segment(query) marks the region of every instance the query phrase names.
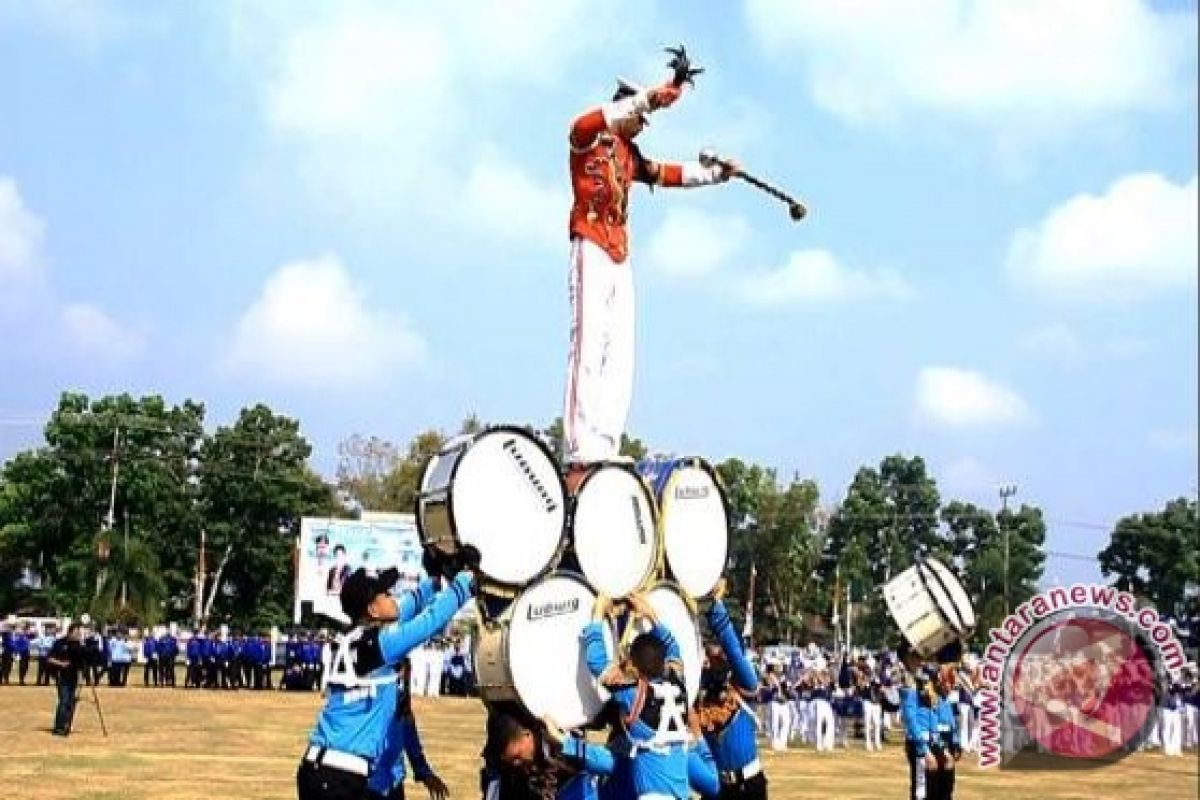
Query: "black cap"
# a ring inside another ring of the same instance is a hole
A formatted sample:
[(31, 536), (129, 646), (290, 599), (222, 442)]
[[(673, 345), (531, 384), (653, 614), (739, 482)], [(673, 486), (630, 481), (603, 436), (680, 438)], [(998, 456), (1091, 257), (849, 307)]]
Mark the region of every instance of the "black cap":
[(399, 579), (398, 569), (390, 568), (377, 574), (369, 573), (363, 568), (359, 568), (346, 579), (340, 591), (340, 601), (343, 613), (355, 622), (366, 616), (368, 606), (377, 596), (388, 593)]

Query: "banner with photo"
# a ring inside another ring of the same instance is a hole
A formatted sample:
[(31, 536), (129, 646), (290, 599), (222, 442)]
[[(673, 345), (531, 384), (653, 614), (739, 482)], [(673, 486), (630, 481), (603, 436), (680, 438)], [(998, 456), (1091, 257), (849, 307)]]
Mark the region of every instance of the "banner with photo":
[(294, 622), (300, 622), (303, 603), (312, 603), (313, 612), (336, 618), (341, 616), (339, 596), (342, 584), (351, 573), (360, 567), (378, 571), (393, 567), (399, 570), (401, 579), (396, 588), (397, 593), (412, 586), (425, 575), (421, 567), (422, 550), (413, 515), (364, 513), (362, 519), (303, 518), (298, 545), (296, 592), (294, 607)]

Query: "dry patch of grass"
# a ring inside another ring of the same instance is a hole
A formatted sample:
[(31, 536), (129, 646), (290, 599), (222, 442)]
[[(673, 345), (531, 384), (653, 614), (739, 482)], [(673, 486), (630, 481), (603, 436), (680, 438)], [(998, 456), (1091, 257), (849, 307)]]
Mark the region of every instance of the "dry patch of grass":
[[(320, 703), (318, 696), (275, 692), (220, 692), (130, 688), (99, 690), (110, 735), (103, 739), (94, 707), (84, 702), (77, 710), (75, 732), (68, 740), (49, 735), (55, 699), (52, 688), (0, 687), (0, 781), (5, 797), (35, 800), (222, 800), (295, 798), (294, 771)], [(1180, 800), (1197, 797), (1198, 764), (1195, 752), (1169, 760), (1156, 753), (1139, 755), (1107, 769), (1078, 772), (1022, 773), (983, 771), (963, 760), (956, 798), (1020, 800), (1120, 798), (1124, 800)], [(881, 800), (906, 797), (906, 766), (898, 748), (871, 755), (854, 746), (853, 750), (821, 755), (804, 748), (777, 755), (763, 752), (773, 800), (831, 800), (836, 797)], [(478, 701), (416, 698), (415, 706), (426, 752), (457, 798), (478, 798), (478, 753), (482, 743), (483, 715)], [(409, 795), (418, 800), (426, 795), (414, 785)]]

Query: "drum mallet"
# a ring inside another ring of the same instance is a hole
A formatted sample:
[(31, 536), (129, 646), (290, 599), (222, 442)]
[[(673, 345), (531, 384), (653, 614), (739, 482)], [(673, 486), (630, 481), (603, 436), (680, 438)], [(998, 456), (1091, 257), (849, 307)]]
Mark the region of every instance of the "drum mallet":
[[(778, 188), (755, 176), (740, 170), (737, 176), (749, 184), (783, 202), (788, 206), (790, 218), (794, 221), (800, 221), (806, 216), (807, 212), (805, 205)], [(732, 166), (729, 161), (720, 157), (711, 149), (705, 149), (700, 151), (699, 158), (701, 165), (705, 167), (718, 166), (728, 169)]]

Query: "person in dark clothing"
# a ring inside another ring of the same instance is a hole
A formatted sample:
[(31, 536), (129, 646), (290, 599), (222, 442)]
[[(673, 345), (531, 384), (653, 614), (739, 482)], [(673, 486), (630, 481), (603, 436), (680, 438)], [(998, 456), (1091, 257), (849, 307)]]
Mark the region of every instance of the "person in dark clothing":
[(48, 662), (55, 670), (57, 679), (58, 699), (54, 720), (53, 734), (61, 736), (69, 735), (74, 714), (80, 672), (89, 670), (88, 654), (81, 640), (80, 627), (77, 623), (69, 626), (66, 636), (57, 639), (49, 652)]

